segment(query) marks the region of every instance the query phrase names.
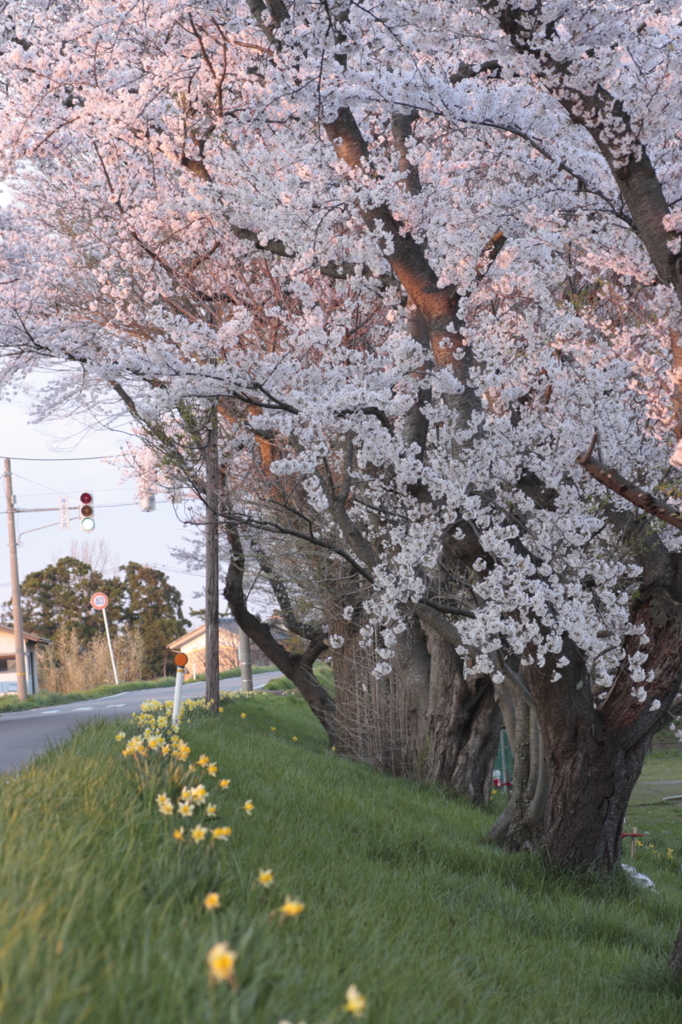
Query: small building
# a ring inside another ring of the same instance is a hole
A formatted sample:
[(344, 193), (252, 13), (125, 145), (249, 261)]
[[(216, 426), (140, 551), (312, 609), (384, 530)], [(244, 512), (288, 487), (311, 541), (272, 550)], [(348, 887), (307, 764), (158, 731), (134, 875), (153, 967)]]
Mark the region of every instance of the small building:
[[(0, 694), (17, 693), (17, 674), (13, 626), (0, 625)], [(27, 694), (31, 695), (38, 692), (39, 687), (38, 682), (37, 649), (39, 644), (47, 645), (50, 641), (28, 632), (24, 632), (24, 648)]]
[[(206, 624), (202, 624), (191, 631), (168, 644), (167, 648), (176, 653), (185, 653), (188, 657), (186, 671), (194, 678), (205, 671)], [(233, 618), (221, 617), (219, 621), (219, 672), (239, 667), (239, 628)], [(251, 662), (256, 665), (268, 663), (259, 648), (251, 642)]]

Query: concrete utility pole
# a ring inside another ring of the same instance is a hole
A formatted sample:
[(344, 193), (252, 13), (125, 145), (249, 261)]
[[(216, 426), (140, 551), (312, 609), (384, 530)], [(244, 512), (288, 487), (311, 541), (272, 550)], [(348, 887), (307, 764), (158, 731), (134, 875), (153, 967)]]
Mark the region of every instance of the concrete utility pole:
[(252, 692), (253, 688), (252, 676), (250, 640), (246, 633), (239, 627), (239, 656), (241, 671), (242, 690), (248, 692)]
[(8, 529), (8, 541), (11, 573), (12, 605), (17, 682), (17, 695), (20, 700), (25, 700), (27, 696), (26, 676), (24, 650), (23, 621), (21, 602), (16, 539), (14, 500), (12, 491), (11, 470), (10, 459), (4, 459), (4, 468)]
[(212, 704), (215, 711), (219, 711), (219, 514), (219, 478), (217, 448), (217, 431), (214, 423), (207, 435), (206, 456), (206, 505), (205, 550), (206, 557), (205, 612), (206, 641), (205, 654), (206, 688), (205, 693), (206, 701)]

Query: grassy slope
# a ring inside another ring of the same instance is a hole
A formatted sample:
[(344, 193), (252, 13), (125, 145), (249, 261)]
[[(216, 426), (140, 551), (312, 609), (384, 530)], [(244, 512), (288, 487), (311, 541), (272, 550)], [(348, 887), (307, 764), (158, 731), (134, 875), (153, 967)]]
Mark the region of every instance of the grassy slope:
[[(158, 679), (134, 682), (122, 682), (118, 688), (114, 684), (64, 694), (42, 691), (21, 701), (15, 696), (0, 695), (0, 713), (30, 710), (30, 709), (70, 703), (115, 695), (118, 693), (172, 686), (175, 681), (175, 676)], [(238, 677), (241, 673), (239, 667), (219, 673), (221, 679)], [(255, 667), (251, 670), (253, 675), (274, 670), (272, 665)], [(205, 680), (204, 674), (199, 674), (195, 679), (187, 678), (186, 683)]]
[[(283, 1018), (320, 1024), (342, 1003), (344, 989), (354, 981), (369, 999), (368, 1024), (641, 1024), (678, 1024), (682, 1013), (682, 989), (669, 979), (664, 963), (682, 914), (679, 874), (665, 861), (656, 865), (657, 893), (639, 890), (619, 879), (557, 875), (528, 855), (506, 856), (485, 841), (491, 815), (445, 798), (439, 791), (386, 777), (335, 757), (299, 697), (232, 699), (221, 716), (184, 729), (195, 754), (206, 750), (233, 780), (223, 806), (234, 808), (250, 797), (257, 807), (252, 818), (236, 815), (234, 840), (217, 849), (181, 847), (169, 838), (169, 825), (134, 788), (131, 771), (113, 742), (115, 726), (104, 721), (83, 728), (72, 743), (51, 751), (2, 787), (0, 810), (0, 1018), (4, 1024), (275, 1024)], [(240, 948), (238, 994), (206, 986), (206, 949), (220, 938)], [(267, 916), (289, 892), (308, 904), (300, 918), (279, 924)], [(258, 867), (273, 868), (277, 883), (268, 894), (251, 888)], [(219, 889), (226, 909), (211, 917), (200, 908), (204, 894)]]

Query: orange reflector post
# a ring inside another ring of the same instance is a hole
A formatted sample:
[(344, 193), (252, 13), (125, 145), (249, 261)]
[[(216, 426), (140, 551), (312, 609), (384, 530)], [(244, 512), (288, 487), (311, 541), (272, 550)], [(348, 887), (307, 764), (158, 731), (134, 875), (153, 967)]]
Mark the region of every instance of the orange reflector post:
[(175, 665), (179, 668), (186, 666), (188, 662), (188, 656), (183, 653), (179, 653), (175, 655), (174, 660)]

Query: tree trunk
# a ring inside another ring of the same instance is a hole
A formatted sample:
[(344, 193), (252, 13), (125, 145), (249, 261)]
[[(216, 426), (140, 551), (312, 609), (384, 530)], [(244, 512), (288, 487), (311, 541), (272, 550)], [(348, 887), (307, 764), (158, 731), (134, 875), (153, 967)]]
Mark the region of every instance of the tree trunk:
[(465, 680), (461, 661), (454, 647), (430, 629), (428, 633), (431, 656), (431, 678), (430, 697), (427, 718), (427, 732), (429, 752), (426, 773), (428, 779), (477, 804), (487, 803), (490, 794), (493, 768), (498, 747), (502, 718), (495, 698), (493, 684), (489, 677), (481, 677)]
[[(623, 821), (633, 789), (653, 737), (678, 692), (682, 678), (682, 606), (667, 589), (652, 586), (640, 597), (632, 612), (633, 623), (643, 626), (649, 639), (647, 669), (653, 672), (653, 680), (646, 684), (646, 700), (640, 701), (624, 659), (607, 697), (595, 707), (587, 671), (579, 651), (566, 639), (562, 653), (569, 663), (557, 673), (556, 659), (548, 659), (543, 669), (534, 664), (524, 670), (523, 681), (530, 695), (530, 705), (517, 693), (513, 699), (516, 716), (514, 743), (515, 771), (513, 799), (490, 833), (506, 850), (531, 849), (541, 850), (551, 863), (580, 870), (593, 869), (610, 871), (620, 863)], [(625, 645), (628, 654), (637, 651), (640, 637), (632, 634)]]

